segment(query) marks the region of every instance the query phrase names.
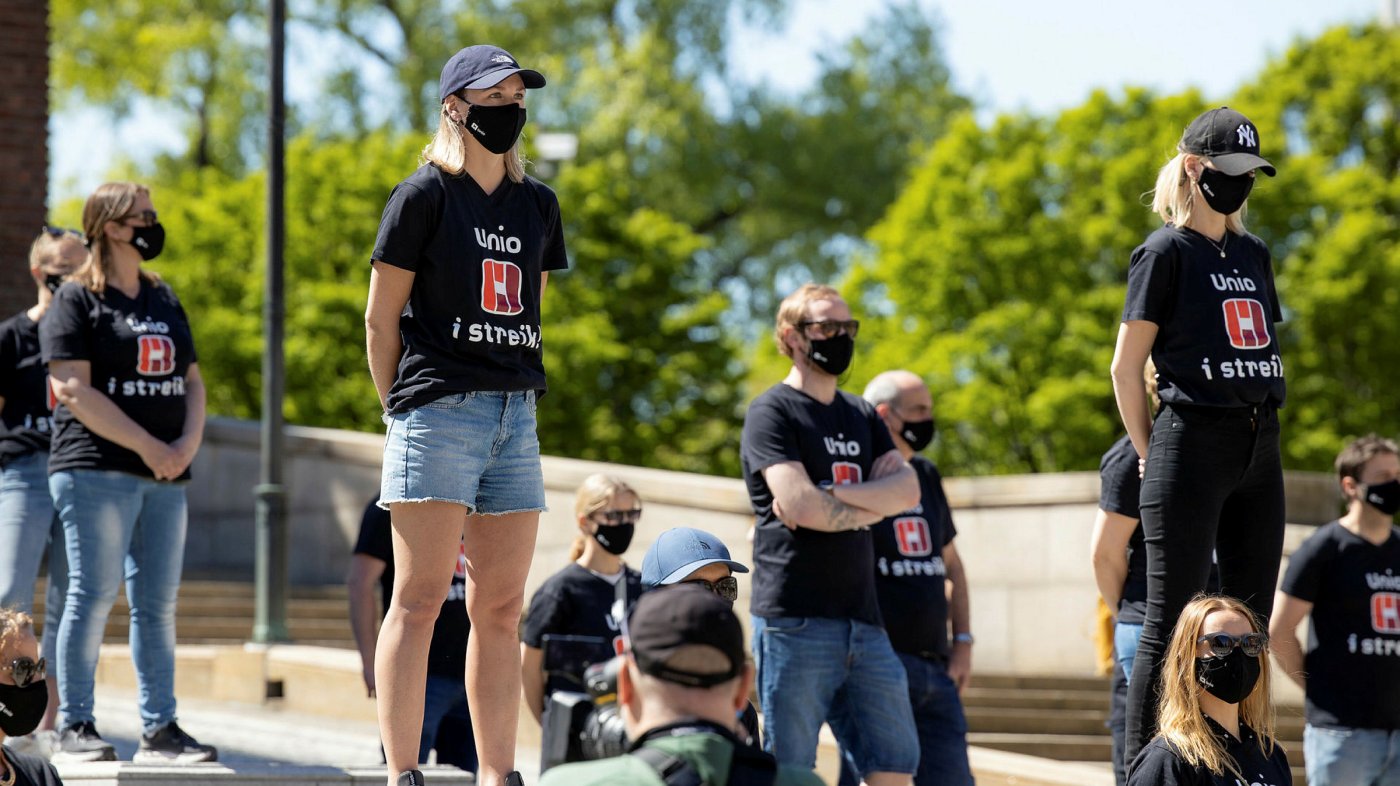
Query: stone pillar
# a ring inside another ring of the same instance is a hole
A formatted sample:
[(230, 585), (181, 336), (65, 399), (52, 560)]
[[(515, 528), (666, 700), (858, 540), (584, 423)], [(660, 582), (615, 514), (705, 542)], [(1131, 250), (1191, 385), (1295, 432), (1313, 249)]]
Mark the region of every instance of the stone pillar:
[(0, 76), (0, 320), (32, 304), (35, 290), (27, 271), (29, 246), (46, 220), (48, 120), (48, 0), (0, 0), (0, 52), (4, 52)]

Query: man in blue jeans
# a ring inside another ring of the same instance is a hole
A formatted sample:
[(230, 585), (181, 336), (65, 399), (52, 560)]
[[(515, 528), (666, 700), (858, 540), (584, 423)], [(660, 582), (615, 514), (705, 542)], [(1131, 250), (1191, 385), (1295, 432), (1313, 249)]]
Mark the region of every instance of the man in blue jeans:
[[(920, 744), (920, 762), (913, 781), (918, 786), (971, 786), (974, 782), (967, 755), (967, 724), (959, 695), (970, 677), (972, 643), (968, 584), (954, 541), (956, 532), (939, 472), (931, 460), (917, 454), (931, 443), (935, 432), (930, 391), (922, 379), (908, 371), (896, 370), (879, 373), (867, 386), (863, 395), (883, 420), (898, 451), (913, 468), (920, 482), (920, 500), (916, 505), (874, 526), (875, 582), (880, 607), (893, 646), (907, 673), (910, 700)], [(843, 756), (840, 786), (855, 786), (857, 779), (849, 756)]]
[(766, 729), (765, 747), (782, 763), (814, 768), (820, 727), (826, 721), (866, 782), (872, 786), (909, 785), (920, 757), (904, 668), (885, 633), (875, 590), (872, 524), (919, 504), (919, 479), (892, 442), (888, 429), (866, 401), (838, 389), (838, 377), (849, 367), (859, 326), (842, 297), (831, 287), (807, 283), (779, 306), (775, 334), (778, 349), (793, 362), (785, 379), (756, 398), (746, 414), (740, 449), (744, 477), (755, 514), (752, 614), (759, 697)]
[[(1400, 786), (1400, 532), (1393, 520), (1400, 507), (1400, 447), (1392, 440), (1371, 435), (1352, 441), (1336, 458), (1336, 468), (1348, 511), (1339, 519), (1320, 527), (1291, 556), (1270, 623), (1270, 647), (1281, 668), (1306, 691), (1304, 754), (1309, 786)], [(1299, 622), (1311, 616), (1310, 650), (1304, 655), (1295, 632)]]

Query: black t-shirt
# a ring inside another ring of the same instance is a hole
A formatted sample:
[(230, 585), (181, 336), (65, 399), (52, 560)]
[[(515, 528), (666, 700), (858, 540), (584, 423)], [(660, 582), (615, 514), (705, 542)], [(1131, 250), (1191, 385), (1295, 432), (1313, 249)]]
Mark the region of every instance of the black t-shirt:
[[(1139, 521), (1140, 478), (1138, 472), (1138, 455), (1129, 437), (1125, 434), (1102, 456), (1100, 468), (1101, 485), (1099, 509)], [(1116, 616), (1118, 622), (1138, 624), (1145, 622), (1147, 591), (1147, 565), (1143, 531), (1140, 525), (1134, 528), (1127, 547), (1128, 567)]]
[[(601, 641), (595, 663), (622, 652), (622, 645), (619, 621), (614, 619), (613, 612), (617, 589), (616, 585), (576, 563), (572, 562), (543, 582), (532, 598), (522, 627), (521, 640), (528, 646), (544, 649), (544, 635), (595, 637)], [(624, 566), (626, 586), (627, 609), (631, 607), (642, 594), (641, 576), (638, 571)], [(558, 690), (580, 691), (580, 685), (551, 673), (546, 682), (546, 695)], [(581, 681), (582, 673), (573, 676)]]
[[(181, 437), (186, 417), (186, 373), (196, 357), (190, 326), (182, 306), (169, 286), (142, 280), (134, 300), (110, 285), (102, 296), (73, 281), (62, 285), (38, 327), (44, 363), (60, 360), (89, 360), (91, 386), (109, 398), (120, 410), (159, 441), (170, 443)], [(49, 472), (76, 469), (116, 470), (148, 478), (155, 477), (138, 454), (94, 434), (62, 405), (55, 407)], [(188, 467), (178, 480), (189, 480)]]
[[(429, 650), (428, 674), (457, 679), (464, 679), (466, 660), (465, 654), (470, 626), (465, 600), (466, 556), (463, 545), (459, 550), (458, 560), (447, 595), (436, 620)], [(391, 513), (377, 506), (377, 496), (365, 509), (353, 553), (366, 555), (383, 561), (386, 566), (380, 578), (382, 605), (381, 616), (386, 613), (392, 595), (395, 572), (392, 545)]]
[(1334, 521), (1318, 529), (1293, 554), (1280, 589), (1286, 594), (1312, 603), (1309, 649), (1304, 661), (1307, 675), (1306, 718), (1311, 725), (1336, 728), (1400, 729), (1400, 528), (1392, 527), (1390, 538), (1380, 545), (1373, 544)]
[(774, 516), (772, 495), (761, 470), (786, 461), (800, 461), (814, 485), (824, 489), (838, 483), (858, 483), (867, 480), (874, 461), (894, 448), (887, 428), (867, 401), (842, 391), (827, 405), (781, 382), (758, 396), (747, 410), (741, 442), (741, 464), (756, 519), (751, 612), (762, 617), (817, 617), (860, 620), (875, 625), (882, 624), (875, 589), (873, 539), (869, 528), (833, 534), (804, 528), (790, 530)]
[(519, 184), (507, 178), (488, 196), (470, 176), (453, 177), (427, 163), (393, 189), (382, 216), (372, 259), (416, 273), (412, 290), (399, 324), (404, 347), (387, 401), (390, 412), (400, 413), (452, 393), (479, 391), (545, 390), (540, 320), (541, 273), (568, 267), (558, 200), (552, 189), (529, 177)]
[(55, 768), (51, 763), (35, 756), (17, 753), (6, 747), (3, 755), (13, 768), (16, 776), (14, 786), (61, 786), (62, 782)]
[(35, 452), (48, 453), (52, 428), (52, 398), (47, 381), (47, 368), (41, 358), (38, 324), (22, 312), (0, 323), (0, 398), (5, 399), (0, 415), (0, 468), (13, 460)]
[(915, 508), (884, 520), (872, 528), (876, 569), (875, 580), (880, 610), (892, 645), (897, 651), (920, 656), (933, 655), (946, 661), (950, 649), (948, 634), (948, 603), (943, 549), (954, 539), (956, 532), (939, 473), (934, 463), (920, 455), (909, 460), (919, 479), (921, 493), (920, 502)]
[(1284, 372), (1274, 324), (1282, 320), (1269, 250), (1256, 236), (1227, 233), (1225, 259), (1210, 239), (1190, 229), (1167, 226), (1153, 232), (1132, 254), (1123, 322), (1141, 320), (1159, 325), (1151, 355), (1157, 367), (1160, 397), (1163, 403), (1229, 407), (1271, 403), (1282, 406), (1285, 396)]
[[(1145, 745), (1128, 768), (1128, 786), (1240, 786), (1239, 781), (1227, 769), (1219, 774), (1213, 773), (1201, 765), (1188, 765), (1162, 736), (1157, 736)], [(1213, 733), (1225, 742), (1225, 748), (1251, 786), (1292, 786), (1291, 770), (1284, 750), (1276, 743), (1267, 756), (1261, 749), (1256, 733), (1244, 724), (1240, 726), (1241, 737), (1237, 740), (1214, 721), (1206, 717), (1206, 723)]]

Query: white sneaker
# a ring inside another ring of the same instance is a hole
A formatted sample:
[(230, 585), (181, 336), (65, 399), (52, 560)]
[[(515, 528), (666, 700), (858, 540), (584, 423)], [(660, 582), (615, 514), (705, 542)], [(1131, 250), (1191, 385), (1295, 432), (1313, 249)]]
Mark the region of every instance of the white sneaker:
[(50, 759), (57, 748), (58, 740), (58, 733), (53, 730), (37, 730), (26, 735), (6, 739), (4, 745), (19, 754), (41, 757), (44, 761)]

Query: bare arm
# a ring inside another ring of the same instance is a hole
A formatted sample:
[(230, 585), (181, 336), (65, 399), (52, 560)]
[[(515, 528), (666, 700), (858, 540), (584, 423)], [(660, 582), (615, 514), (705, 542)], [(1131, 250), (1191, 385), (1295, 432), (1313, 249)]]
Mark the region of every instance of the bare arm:
[[(949, 620), (954, 634), (971, 633), (969, 592), (965, 570), (954, 544), (951, 542), (941, 550), (949, 588)], [(967, 685), (971, 672), (971, 642), (953, 642), (948, 667), (948, 672), (960, 693)]]
[[(868, 510), (880, 514), (882, 518), (895, 515), (918, 504), (920, 497), (919, 483), (913, 468), (904, 460), (897, 450), (891, 450), (879, 458), (875, 464), (894, 465), (889, 474), (878, 474), (872, 470), (872, 478), (862, 483), (837, 485), (832, 487), (831, 494), (840, 501), (852, 507)], [(889, 459), (890, 455), (895, 456), (896, 464)]]
[(537, 723), (542, 724), (542, 714), (544, 706), (544, 693), (545, 677), (543, 667), (543, 650), (521, 643), (522, 680), (522, 692), (526, 703)]
[(763, 476), (774, 496), (775, 511), (784, 524), (791, 528), (801, 527), (828, 532), (846, 531), (872, 525), (885, 518), (882, 514), (846, 504), (815, 486), (800, 462), (790, 461), (772, 465), (762, 470)]
[(185, 377), (186, 395), (185, 400), (186, 416), (181, 435), (171, 446), (179, 455), (182, 465), (179, 475), (191, 464), (202, 444), (206, 419), (206, 390), (197, 363), (192, 363), (187, 370)]
[(374, 672), (378, 617), (375, 600), (375, 588), (387, 567), (385, 561), (369, 555), (353, 554), (347, 577), (350, 620), (354, 637), (362, 662), (362, 675), (368, 696), (373, 697), (377, 694)]
[(1276, 595), (1273, 612), (1269, 625), (1270, 648), (1280, 668), (1296, 683), (1306, 691), (1306, 677), (1302, 647), (1296, 635), (1296, 630), (1301, 621), (1311, 613), (1314, 604), (1279, 591)]
[(1139, 456), (1146, 458), (1151, 428), (1151, 420), (1148, 408), (1146, 386), (1143, 376), (1143, 371), (1158, 331), (1158, 326), (1152, 322), (1136, 320), (1121, 323), (1111, 367), (1112, 384), (1121, 418)]
[(1095, 578), (1100, 594), (1111, 613), (1115, 615), (1122, 596), (1122, 588), (1128, 572), (1127, 545), (1138, 524), (1137, 519), (1098, 509), (1091, 538), (1091, 562)]
[(382, 408), (387, 409), (387, 395), (397, 375), (398, 364), (402, 353), (402, 341), (399, 329), (399, 322), (404, 306), (408, 300), (415, 277), (415, 273), (375, 260), (371, 273), (369, 294), (365, 318), (366, 324), (367, 352), (370, 371)]
[(93, 433), (138, 454), (158, 480), (177, 478), (188, 464), (182, 464), (178, 451), (153, 436), (122, 411), (113, 401), (90, 384), (91, 364), (85, 360), (56, 360), (49, 363), (50, 382), (55, 398)]
[(549, 271), (542, 271), (541, 276), (540, 293), (541, 305), (546, 288), (549, 276)]

